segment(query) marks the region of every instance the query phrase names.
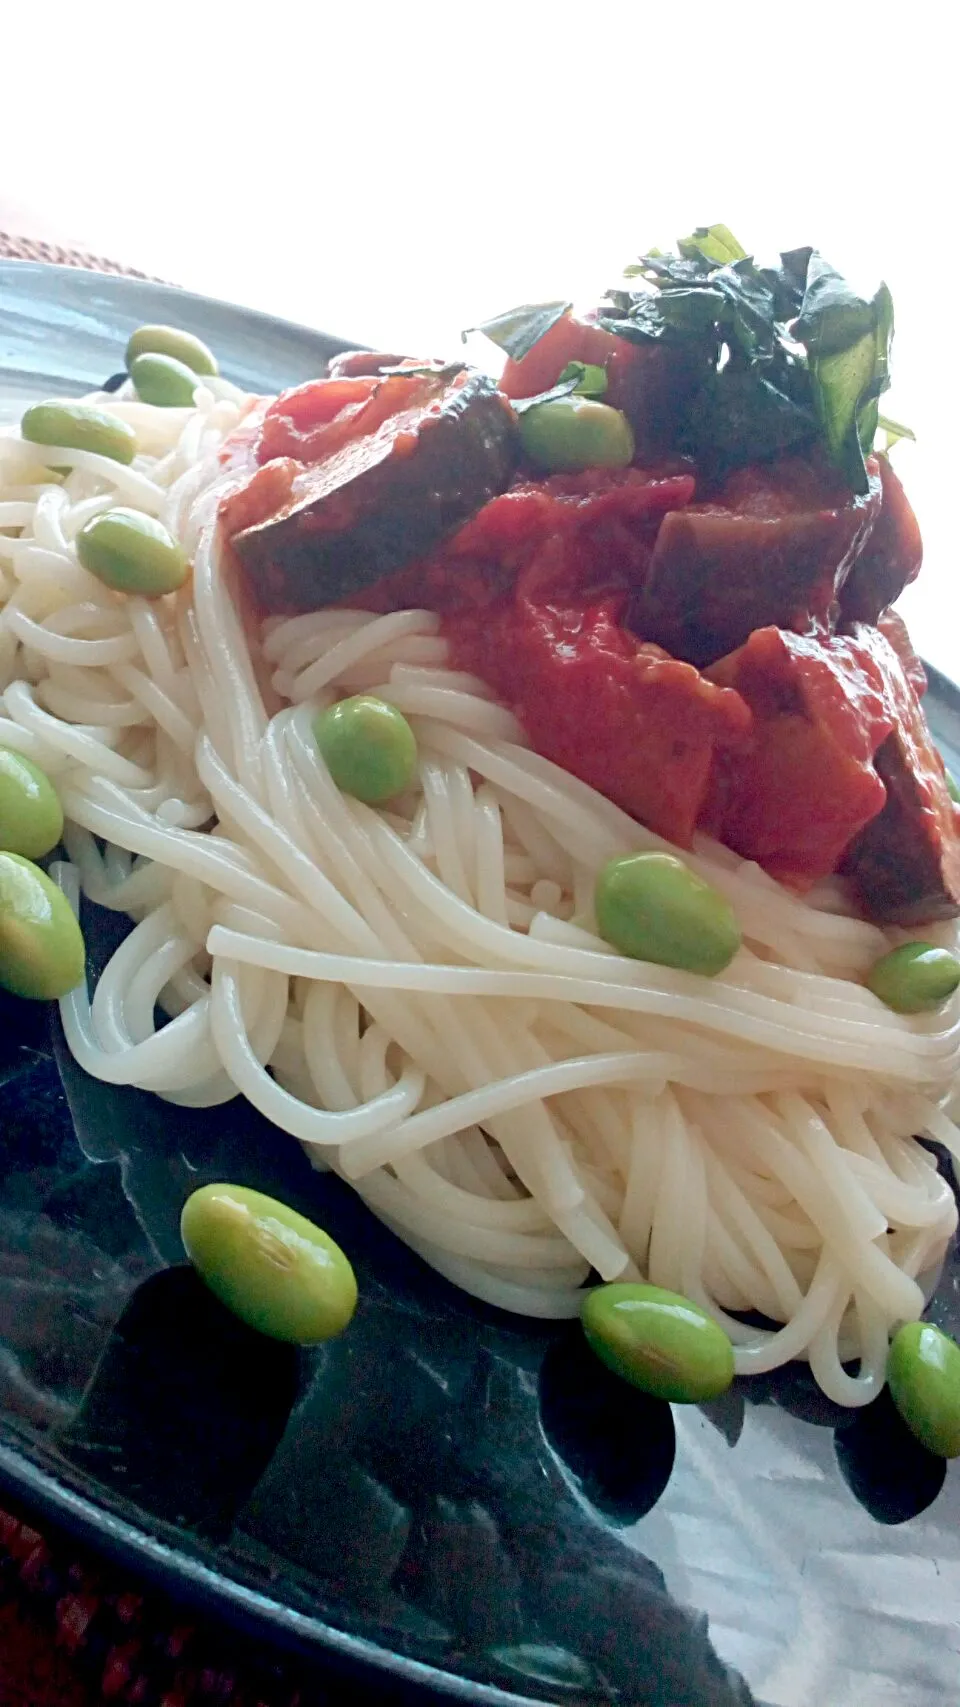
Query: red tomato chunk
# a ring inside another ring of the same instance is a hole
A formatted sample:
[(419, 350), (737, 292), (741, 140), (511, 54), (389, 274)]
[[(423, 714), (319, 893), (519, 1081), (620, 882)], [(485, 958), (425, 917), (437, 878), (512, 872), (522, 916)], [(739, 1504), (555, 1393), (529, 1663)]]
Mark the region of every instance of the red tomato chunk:
[(888, 701), (885, 678), (868, 649), (843, 636), (804, 636), (770, 627), (754, 631), (744, 646), (708, 669), (709, 679), (739, 692), (754, 714), (754, 740), (743, 753), (724, 755), (716, 768), (711, 793), (701, 817), (701, 826), (745, 857), (759, 861), (772, 874), (801, 887), (831, 872), (852, 838), (884, 806), (885, 790), (872, 764), (875, 752), (893, 728), (894, 713)]
[(644, 646), (620, 626), (618, 606), (572, 607), (536, 605), (523, 599), (453, 619), (447, 623), (456, 666), (476, 672), (516, 712), (536, 750), (600, 791), (656, 832), (681, 845), (689, 846), (717, 751), (741, 745), (750, 732), (751, 716), (740, 695), (710, 682), (693, 667), (676, 661), (655, 646)]

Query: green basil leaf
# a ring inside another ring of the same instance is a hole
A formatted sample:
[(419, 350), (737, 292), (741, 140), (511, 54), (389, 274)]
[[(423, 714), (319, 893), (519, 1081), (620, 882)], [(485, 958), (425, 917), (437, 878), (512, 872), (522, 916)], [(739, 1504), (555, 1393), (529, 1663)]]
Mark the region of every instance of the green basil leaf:
[(656, 300), (659, 313), (666, 325), (678, 333), (699, 336), (711, 330), (724, 312), (725, 298), (722, 291), (711, 287), (694, 288), (687, 286), (677, 286), (664, 290)]
[(712, 265), (701, 257), (679, 256), (652, 251), (642, 257), (640, 263), (632, 269), (632, 276), (641, 276), (658, 289), (671, 285), (694, 287), (702, 287), (708, 280), (714, 269)]
[(723, 299), (726, 313), (721, 317), (722, 330), (737, 346), (747, 362), (774, 360), (777, 342), (774, 297), (770, 286), (749, 257), (722, 268), (712, 276), (712, 287)]
[(558, 377), (558, 385), (572, 378), (576, 381), (575, 390), (577, 394), (595, 398), (603, 397), (607, 389), (608, 381), (606, 369), (599, 364), (588, 364), (578, 361), (572, 361), (566, 365)]
[[(759, 267), (725, 225), (702, 226), (679, 241), (673, 254), (652, 248), (624, 270), (626, 283), (609, 292), (599, 307), (598, 325), (635, 345), (658, 345), (666, 373), (677, 360), (678, 425), (670, 446), (688, 451), (708, 476), (805, 445), (818, 438), (855, 492), (868, 489), (865, 459), (878, 432), (886, 431), (888, 443), (907, 433), (879, 415), (879, 400), (889, 384), (889, 355), (893, 329), (892, 303), (884, 285), (869, 299), (860, 296), (818, 252), (807, 246), (781, 252), (779, 265)], [(523, 307), (478, 328), (514, 357), (523, 356), (568, 309), (567, 302)], [(581, 364), (569, 364), (560, 383), (537, 398), (522, 400), (521, 408), (589, 386), (590, 379), (572, 377)], [(705, 376), (691, 396), (692, 375)]]
[(748, 255), (726, 225), (716, 224), (708, 227), (698, 227), (689, 237), (678, 240), (677, 246), (681, 255), (688, 259), (698, 256), (716, 265), (722, 266), (745, 259)]
[(893, 332), (893, 307), (889, 289), (882, 283), (871, 299), (862, 298), (816, 252), (811, 256), (802, 311), (792, 330), (806, 347), (821, 432), (828, 453), (857, 493), (869, 490), (865, 458), (872, 448), (879, 419), (878, 399), (889, 386), (889, 358)]
[(861, 338), (874, 332), (877, 321), (877, 297), (870, 301), (858, 295), (839, 273), (815, 250), (810, 257), (801, 312), (793, 328), (794, 334), (806, 346), (812, 360), (828, 357), (848, 349)]
[(630, 278), (645, 275), (649, 264), (656, 261), (677, 258), (665, 256), (663, 251), (658, 248), (653, 248), (640, 260), (626, 265), (623, 270), (623, 277)]
[(776, 322), (781, 323), (793, 322), (800, 313), (806, 287), (808, 267), (813, 250), (808, 246), (791, 251), (781, 252), (779, 267), (763, 267), (756, 270), (770, 291)]
[[(563, 398), (579, 392), (580, 376), (578, 372), (567, 375), (546, 391), (527, 398), (510, 399), (514, 413), (519, 416), (525, 414), (528, 410), (541, 404)], [(580, 368), (584, 365), (570, 363), (570, 367)]]
[(884, 451), (888, 452), (894, 444), (902, 440), (916, 441), (916, 435), (911, 428), (881, 413), (878, 416), (877, 428), (885, 435)]
[[(748, 462), (763, 461), (806, 445), (816, 438), (819, 424), (808, 392), (805, 402), (768, 381), (759, 367), (748, 368), (729, 365), (708, 375), (695, 396), (687, 414), (681, 447), (694, 458), (707, 479), (717, 479)], [(808, 375), (800, 369), (800, 378), (808, 386)]]
[(573, 306), (569, 300), (531, 305), (523, 305), (478, 326), (465, 329), (461, 335), (464, 341), (470, 332), (480, 332), (515, 361), (521, 360), (550, 329)]
[(664, 298), (645, 291), (635, 293), (613, 292), (607, 300), (610, 305), (610, 312), (605, 311), (606, 304), (601, 305), (599, 324), (605, 329), (631, 342), (644, 343), (661, 340), (668, 331), (668, 323), (663, 312)]

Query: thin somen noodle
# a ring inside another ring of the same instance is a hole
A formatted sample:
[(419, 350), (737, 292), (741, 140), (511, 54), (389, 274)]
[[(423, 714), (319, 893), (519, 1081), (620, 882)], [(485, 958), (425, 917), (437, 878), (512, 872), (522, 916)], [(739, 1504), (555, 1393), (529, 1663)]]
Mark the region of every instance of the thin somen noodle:
[[(803, 901), (727, 850), (702, 839), (685, 859), (734, 906), (745, 947), (715, 980), (622, 957), (597, 936), (591, 905), (597, 869), (618, 853), (668, 847), (599, 794), (530, 750), (515, 719), (478, 679), (451, 668), (435, 614), (326, 609), (250, 628), (237, 606), (215, 524), (218, 502), (235, 478), (218, 454), (251, 400), (211, 378), (190, 411), (97, 397), (137, 431), (141, 451), (130, 468), (95, 454), (0, 440), (0, 743), (32, 758), (55, 778), (67, 819), (61, 886), (135, 922), (90, 996), (81, 986), (60, 1003), (69, 1048), (90, 1074), (192, 1107), (215, 1107), (238, 1093), (352, 1184), (382, 1221), (453, 1282), (487, 1302), (545, 1318), (573, 1316), (591, 1270), (606, 1280), (647, 1277), (703, 1303), (730, 1333), (744, 1374), (806, 1356), (825, 1393), (842, 1404), (864, 1405), (881, 1386), (890, 1329), (922, 1312), (926, 1284), (957, 1226), (955, 1198), (918, 1134), (960, 1153), (960, 1136), (946, 1112), (960, 1069), (960, 995), (934, 1014), (907, 1018), (884, 1007), (859, 979), (900, 936), (852, 916), (836, 883)], [(311, 733), (317, 710), (358, 691), (372, 691), (406, 714), (418, 739), (419, 777), (406, 794), (375, 811), (336, 789)], [(112, 592), (77, 564), (77, 529), (118, 501), (161, 518), (189, 552), (194, 576), (179, 593), (154, 600)], [(933, 926), (924, 934), (949, 945), (954, 927)], [(43, 460), (70, 469), (61, 483)], [(746, 1325), (755, 1311), (774, 1326)]]

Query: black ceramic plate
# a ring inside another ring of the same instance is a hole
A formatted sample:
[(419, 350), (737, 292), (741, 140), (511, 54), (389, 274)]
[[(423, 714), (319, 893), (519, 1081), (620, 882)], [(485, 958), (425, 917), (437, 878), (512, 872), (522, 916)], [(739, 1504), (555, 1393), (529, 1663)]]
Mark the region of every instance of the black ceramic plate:
[[(755, 1701), (774, 1707), (941, 1707), (960, 1698), (960, 1478), (911, 1442), (884, 1398), (860, 1414), (832, 1409), (801, 1367), (739, 1385), (719, 1403), (672, 1410), (628, 1391), (585, 1355), (575, 1326), (540, 1327), (470, 1303), (385, 1232), (337, 1180), (313, 1173), (300, 1150), (240, 1102), (199, 1115), (89, 1080), (68, 1057), (48, 1011), (9, 1001), (0, 1010), (0, 1479), (110, 1551), (267, 1639), (297, 1646), (327, 1671), (375, 1686), (378, 1699), (718, 1707)], [(270, 390), (312, 374), (337, 342), (257, 316), (137, 282), (17, 264), (0, 268), (0, 357), (14, 398), (88, 387), (116, 368), (128, 331), (142, 319), (185, 322), (216, 346), (227, 374)], [(186, 1193), (204, 1180), (227, 1177), (271, 1191), (318, 1218), (353, 1256), (362, 1295), (356, 1321), (342, 1341), (302, 1356), (243, 1330), (182, 1267), (177, 1222)], [(960, 695), (936, 677), (927, 702), (937, 735), (960, 766)], [(949, 1330), (960, 1331), (960, 1261), (950, 1258), (931, 1312)], [(106, 957), (117, 922), (104, 913), (85, 922), (97, 956)]]

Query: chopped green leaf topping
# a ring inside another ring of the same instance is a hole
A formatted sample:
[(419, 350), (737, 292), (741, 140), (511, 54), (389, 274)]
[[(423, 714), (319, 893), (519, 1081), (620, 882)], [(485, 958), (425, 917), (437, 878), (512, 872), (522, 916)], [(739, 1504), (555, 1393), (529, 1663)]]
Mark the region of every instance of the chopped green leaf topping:
[(916, 442), (916, 436), (912, 429), (881, 413), (879, 413), (877, 422), (878, 432), (883, 435), (885, 442), (879, 448), (885, 452), (889, 452), (893, 445), (903, 439)]
[(681, 255), (690, 258), (700, 257), (717, 265), (722, 265), (747, 258), (747, 254), (726, 225), (716, 224), (709, 227), (698, 227), (690, 237), (678, 240), (678, 249)]
[(607, 377), (605, 369), (599, 365), (573, 361), (567, 363), (555, 385), (542, 393), (526, 398), (511, 400), (516, 415), (523, 415), (530, 409), (546, 402), (551, 402), (575, 394), (599, 400), (607, 390)]
[(893, 304), (888, 288), (882, 283), (869, 301), (857, 295), (839, 274), (815, 251), (810, 258), (801, 313), (792, 330), (805, 348), (823, 440), (833, 461), (840, 467), (855, 492), (867, 492), (868, 482), (864, 458), (872, 448), (879, 417), (878, 398), (889, 385), (889, 354), (893, 331)]
[(466, 329), (462, 335), (464, 339), (473, 331), (481, 332), (513, 360), (521, 360), (529, 351), (573, 305), (568, 301), (557, 301), (538, 305), (525, 305), (509, 311), (479, 326)]
[(608, 383), (606, 370), (603, 366), (575, 361), (570, 361), (559, 375), (558, 384), (571, 379), (575, 381), (574, 389), (579, 394), (595, 398), (601, 397), (606, 393)]
[[(856, 493), (869, 488), (865, 460), (879, 431), (886, 435), (886, 447), (910, 431), (879, 416), (879, 399), (888, 386), (894, 311), (889, 291), (882, 283), (872, 297), (861, 297), (818, 252), (806, 246), (781, 253), (778, 266), (759, 266), (725, 225), (699, 227), (678, 242), (675, 254), (652, 249), (625, 269), (625, 284), (609, 292), (600, 307), (599, 325), (627, 341), (675, 349), (685, 372), (701, 376), (684, 394), (674, 448), (693, 457), (705, 476), (719, 479), (734, 467), (819, 443)], [(525, 355), (571, 306), (558, 302), (520, 308), (478, 328), (515, 359)], [(588, 366), (582, 383), (570, 386), (571, 363), (552, 390), (529, 402), (540, 402), (576, 389), (595, 396)]]
[(580, 392), (580, 369), (585, 365), (580, 363), (570, 363), (565, 373), (554, 386), (545, 391), (529, 397), (518, 399), (511, 399), (512, 408), (517, 415), (521, 416), (531, 409), (546, 402), (551, 402)]

